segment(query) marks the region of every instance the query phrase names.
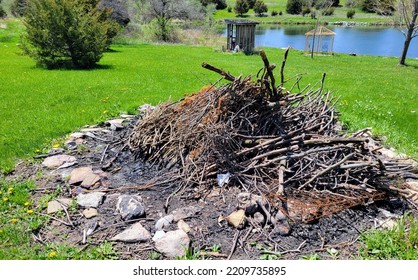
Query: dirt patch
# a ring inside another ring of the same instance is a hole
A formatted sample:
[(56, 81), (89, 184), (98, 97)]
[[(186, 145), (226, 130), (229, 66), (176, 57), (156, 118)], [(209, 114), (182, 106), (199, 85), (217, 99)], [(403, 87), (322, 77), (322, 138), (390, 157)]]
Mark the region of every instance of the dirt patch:
[[(322, 259), (332, 258), (327, 249), (333, 248), (339, 251), (337, 258), (348, 259), (357, 256), (360, 234), (370, 229), (377, 228), (407, 212), (414, 211), (405, 199), (398, 196), (393, 196), (372, 204), (359, 206), (307, 223), (295, 223), (290, 221), (290, 233), (286, 236), (275, 233), (271, 225), (258, 226), (249, 222), (241, 229), (237, 229), (227, 223), (226, 217), (237, 209), (237, 195), (245, 191), (236, 186), (228, 186), (224, 188), (213, 188), (210, 192), (199, 195), (195, 192), (189, 193), (176, 192), (176, 186), (157, 185), (147, 188), (143, 186), (164, 172), (135, 157), (125, 143), (140, 115), (125, 118), (122, 128), (115, 130), (105, 123), (98, 126), (86, 128), (75, 147), (67, 145), (66, 149), (50, 152), (71, 155), (77, 158), (77, 164), (69, 167), (49, 169), (42, 165), (43, 157), (33, 164), (20, 163), (8, 179), (35, 180), (37, 188), (33, 196), (38, 197), (60, 186), (63, 190), (59, 196), (75, 199), (79, 193), (105, 192), (105, 197), (102, 203), (97, 207), (98, 215), (88, 219), (83, 214), (84, 209), (80, 207), (68, 211), (68, 216), (51, 214), (50, 222), (36, 233), (37, 239), (47, 243), (59, 242), (84, 247), (109, 240), (138, 220), (153, 236), (156, 232), (155, 225), (160, 218), (181, 207), (199, 206), (200, 211), (184, 219), (190, 228), (188, 233), (193, 250), (211, 252), (215, 244), (220, 244), (220, 253), (206, 255), (205, 258), (258, 259), (264, 254), (279, 253), (284, 259), (297, 259), (315, 253)], [(115, 208), (120, 194), (136, 194), (141, 196), (146, 215), (131, 221), (124, 221)], [(148, 259), (155, 250), (154, 241), (132, 243), (116, 242), (115, 247), (120, 254), (120, 259)], [(100, 171), (100, 182), (88, 188), (69, 184), (69, 176), (74, 169), (83, 166), (91, 166), (93, 171)], [(174, 230), (178, 227), (176, 223), (171, 223), (164, 231)], [(166, 208), (168, 196), (171, 200)], [(85, 237), (90, 229), (91, 234)]]

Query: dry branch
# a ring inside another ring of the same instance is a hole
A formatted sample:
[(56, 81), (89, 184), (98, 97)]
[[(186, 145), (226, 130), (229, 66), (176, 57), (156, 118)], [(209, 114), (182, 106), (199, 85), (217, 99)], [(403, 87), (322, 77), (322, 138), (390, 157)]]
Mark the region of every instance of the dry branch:
[[(387, 198), (388, 193), (396, 193), (408, 197), (418, 193), (409, 189), (393, 187), (406, 176), (415, 176), (418, 170), (407, 164), (383, 157), (376, 146), (369, 147), (368, 128), (350, 135), (338, 128), (338, 113), (334, 110), (337, 100), (328, 91), (324, 91), (325, 73), (317, 87), (305, 87), (297, 93), (291, 93), (284, 88), (284, 68), (288, 52), (287, 50), (280, 71), (282, 83), (276, 88), (273, 68), (264, 52), (260, 53), (264, 66), (263, 75), (255, 81), (250, 77), (235, 77), (223, 70), (205, 63), (201, 66), (223, 76), (231, 83), (217, 87), (208, 86), (178, 102), (161, 104), (139, 121), (129, 139), (128, 145), (137, 155), (165, 170), (170, 170), (170, 182), (179, 192), (208, 192), (217, 182), (217, 175), (230, 173), (229, 184), (235, 184), (255, 193), (261, 193), (270, 203), (273, 212), (282, 209), (295, 221), (310, 221), (357, 205)], [(159, 186), (158, 181), (167, 181), (167, 177), (163, 176), (151, 185)]]

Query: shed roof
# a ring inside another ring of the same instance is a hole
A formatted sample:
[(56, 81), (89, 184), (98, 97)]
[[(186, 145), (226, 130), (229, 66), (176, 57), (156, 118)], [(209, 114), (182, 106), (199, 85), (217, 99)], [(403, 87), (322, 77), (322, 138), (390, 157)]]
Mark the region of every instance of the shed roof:
[(260, 23), (256, 21), (247, 20), (243, 19), (234, 20), (232, 19), (225, 19), (225, 23), (227, 24), (242, 25), (256, 25)]
[(305, 35), (309, 36), (318, 35), (327, 35), (331, 36), (336, 34), (336, 33), (329, 29), (323, 26), (318, 26), (318, 27), (312, 30), (305, 33)]

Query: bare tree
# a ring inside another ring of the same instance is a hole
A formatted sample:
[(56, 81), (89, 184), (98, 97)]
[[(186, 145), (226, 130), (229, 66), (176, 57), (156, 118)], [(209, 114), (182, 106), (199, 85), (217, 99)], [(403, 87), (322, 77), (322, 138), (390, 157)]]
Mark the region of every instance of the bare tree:
[(418, 0), (398, 0), (398, 12), (397, 14), (400, 31), (404, 34), (405, 38), (403, 49), (399, 61), (399, 65), (405, 65), (406, 56), (412, 39), (418, 36), (418, 25), (417, 21), (418, 13)]
[(143, 16), (144, 20), (148, 22), (152, 20), (156, 20), (157, 26), (156, 35), (163, 41), (169, 41), (170, 37), (170, 24), (173, 19), (190, 20), (197, 19), (201, 19), (204, 17), (203, 10), (201, 3), (197, 0), (137, 0), (142, 4)]

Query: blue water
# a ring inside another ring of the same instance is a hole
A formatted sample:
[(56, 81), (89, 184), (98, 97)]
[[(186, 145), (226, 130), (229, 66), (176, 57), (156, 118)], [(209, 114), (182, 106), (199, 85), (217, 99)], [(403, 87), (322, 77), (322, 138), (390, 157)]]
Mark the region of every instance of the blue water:
[[(334, 41), (334, 52), (341, 53), (350, 53), (381, 56), (400, 56), (404, 42), (404, 37), (402, 33), (395, 28), (381, 27), (339, 27), (326, 26), (336, 33)], [(304, 50), (305, 46), (305, 33), (313, 29), (313, 26), (257, 26), (255, 42), (256, 47), (273, 47), (282, 48), (291, 47), (300, 50)], [(412, 58), (418, 58), (418, 38), (414, 38), (410, 45), (407, 57)]]

